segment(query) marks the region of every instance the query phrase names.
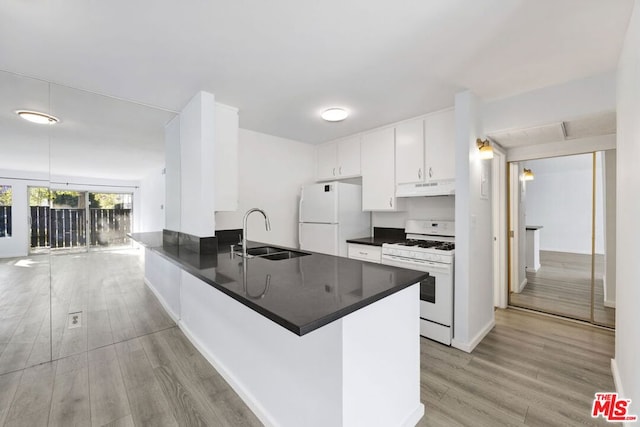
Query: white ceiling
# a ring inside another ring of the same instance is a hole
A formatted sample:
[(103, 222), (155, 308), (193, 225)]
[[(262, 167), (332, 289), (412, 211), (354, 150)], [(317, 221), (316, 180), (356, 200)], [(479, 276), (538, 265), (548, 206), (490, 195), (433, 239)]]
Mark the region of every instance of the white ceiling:
[[(268, 0), (178, 2), (171, 0), (138, 1), (12, 0), (2, 2), (0, 18), (0, 69), (172, 111), (179, 111), (199, 89), (214, 93), (218, 101), (240, 108), (240, 127), (315, 144), (453, 105), (454, 94), (469, 88), (485, 99), (498, 98), (615, 69), (632, 7), (633, 0), (402, 0), (391, 2), (356, 0)], [(318, 119), (322, 109), (338, 105), (353, 111), (347, 121), (329, 124)], [(101, 135), (113, 142), (116, 137), (103, 126), (95, 133), (90, 124), (79, 124), (86, 118), (65, 115), (63, 121), (76, 123), (88, 135)], [(162, 141), (156, 141), (156, 149), (161, 150)], [(135, 146), (121, 142), (135, 152)]]

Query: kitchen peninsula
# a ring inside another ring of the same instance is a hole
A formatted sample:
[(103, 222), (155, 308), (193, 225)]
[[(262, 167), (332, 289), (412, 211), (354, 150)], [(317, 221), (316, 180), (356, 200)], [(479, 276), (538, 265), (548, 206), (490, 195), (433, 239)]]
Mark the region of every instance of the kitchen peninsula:
[[(419, 283), (426, 273), (315, 253), (290, 259), (269, 260), (262, 257), (244, 258), (222, 246), (216, 255), (202, 255), (173, 246), (162, 246), (162, 233), (132, 233), (132, 238), (145, 246), (145, 281), (192, 342), (225, 378), (266, 426), (350, 426), (355, 425), (414, 426), (424, 413), (424, 407), (420, 402)], [(248, 247), (265, 246), (250, 241)]]

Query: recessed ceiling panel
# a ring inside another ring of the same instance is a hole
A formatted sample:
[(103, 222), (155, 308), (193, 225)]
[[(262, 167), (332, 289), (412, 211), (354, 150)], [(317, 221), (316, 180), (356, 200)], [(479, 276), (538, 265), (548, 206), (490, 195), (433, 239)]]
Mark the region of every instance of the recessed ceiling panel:
[(563, 122), (564, 124), (567, 135), (567, 139), (574, 139), (592, 136), (607, 135), (616, 133), (616, 112), (604, 112), (599, 114)]
[(523, 129), (510, 130), (489, 135), (490, 139), (497, 142), (502, 146), (506, 148), (511, 148), (521, 146), (533, 145), (561, 141), (565, 138), (562, 122)]

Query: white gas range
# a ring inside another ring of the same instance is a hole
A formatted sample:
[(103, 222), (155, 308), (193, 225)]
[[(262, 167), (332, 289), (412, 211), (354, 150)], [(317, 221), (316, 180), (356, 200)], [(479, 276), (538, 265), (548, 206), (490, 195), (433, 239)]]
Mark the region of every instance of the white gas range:
[(404, 228), (408, 238), (405, 242), (382, 245), (382, 264), (417, 270), (429, 273), (429, 276), (420, 283), (420, 335), (450, 345), (453, 332), (453, 303), (455, 236), (455, 225), (453, 221), (428, 220), (408, 220)]

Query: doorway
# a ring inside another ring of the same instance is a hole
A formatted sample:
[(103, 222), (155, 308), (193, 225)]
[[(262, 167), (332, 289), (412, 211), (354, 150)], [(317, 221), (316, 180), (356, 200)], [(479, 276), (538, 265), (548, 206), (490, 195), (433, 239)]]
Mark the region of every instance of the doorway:
[(83, 251), (128, 246), (132, 244), (127, 236), (132, 230), (132, 217), (133, 193), (111, 193), (52, 189), (41, 187), (29, 187), (30, 229), (30, 253), (38, 253), (51, 249), (57, 251)]
[(509, 305), (585, 321), (602, 326), (615, 327), (615, 150), (509, 163)]

